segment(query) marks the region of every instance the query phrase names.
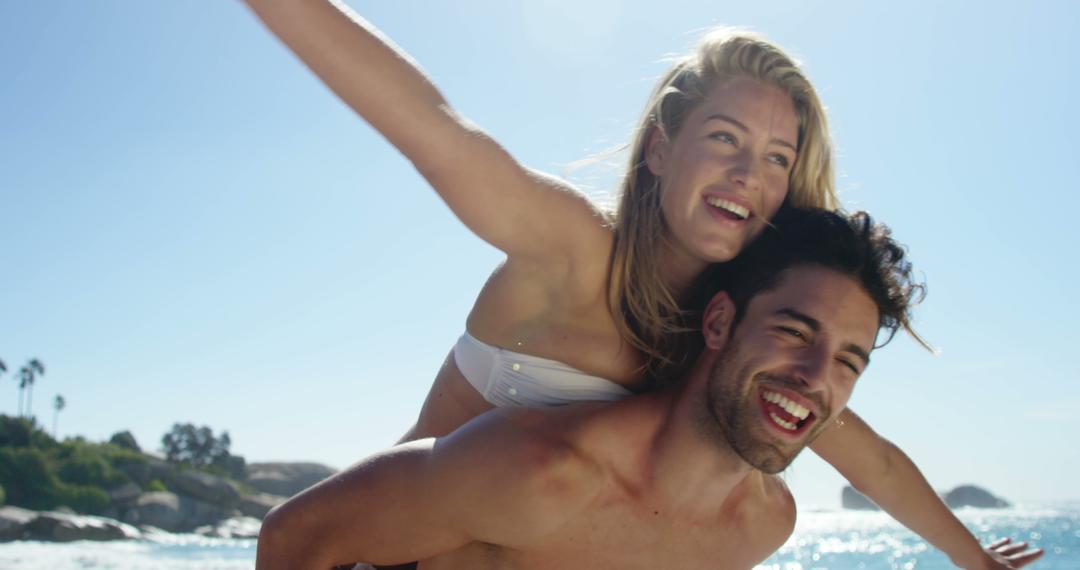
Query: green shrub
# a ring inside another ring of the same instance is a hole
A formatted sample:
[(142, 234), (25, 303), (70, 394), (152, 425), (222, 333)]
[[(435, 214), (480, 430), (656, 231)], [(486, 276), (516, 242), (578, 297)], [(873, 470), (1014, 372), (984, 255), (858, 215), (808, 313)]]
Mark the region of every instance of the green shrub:
[(67, 506), (80, 513), (91, 514), (102, 514), (108, 507), (110, 503), (110, 497), (106, 491), (97, 487), (74, 485), (62, 485), (58, 490), (55, 500), (56, 506)]
[(116, 466), (119, 462), (129, 460), (131, 455), (140, 455), (134, 452), (107, 444), (94, 444), (74, 437), (57, 446), (52, 454), (60, 479), (67, 483), (77, 485), (88, 485), (106, 488), (110, 488), (132, 480)]
[(4, 489), (2, 485), (0, 485), (0, 506), (4, 505), (5, 503), (5, 493)]
[(8, 504), (38, 510), (46, 510), (56, 506), (55, 500), (61, 484), (51, 469), (44, 453), (35, 448), (0, 448), (0, 485), (6, 490)]
[(163, 482), (159, 479), (154, 479), (147, 484), (144, 490), (148, 492), (161, 492), (168, 491), (168, 489)]
[(66, 483), (77, 485), (85, 485), (104, 486), (108, 484), (109, 474), (112, 468), (102, 456), (83, 453), (61, 461), (58, 470), (59, 477)]
[(31, 435), (34, 429), (32, 422), (24, 418), (16, 418), (5, 415), (0, 415), (0, 447), (25, 447), (30, 445)]
[(126, 430), (116, 433), (111, 436), (109, 443), (119, 447), (138, 452), (142, 451), (141, 450), (135, 438), (131, 432)]

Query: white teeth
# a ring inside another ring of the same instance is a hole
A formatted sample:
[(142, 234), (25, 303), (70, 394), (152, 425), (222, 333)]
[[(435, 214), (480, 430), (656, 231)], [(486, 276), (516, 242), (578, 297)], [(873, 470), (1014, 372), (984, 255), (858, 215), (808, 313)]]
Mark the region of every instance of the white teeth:
[(763, 399), (768, 402), (777, 404), (790, 414), (796, 417), (800, 420), (804, 420), (808, 417), (810, 410), (778, 393), (767, 390), (763, 390)]
[(747, 219), (750, 213), (748, 209), (734, 202), (713, 196), (706, 197), (706, 203), (714, 207), (720, 208), (737, 216), (741, 219)]
[(770, 418), (776, 423), (782, 427), (788, 430), (792, 431), (796, 430), (797, 426), (793, 424), (782, 419), (774, 413), (770, 413)]

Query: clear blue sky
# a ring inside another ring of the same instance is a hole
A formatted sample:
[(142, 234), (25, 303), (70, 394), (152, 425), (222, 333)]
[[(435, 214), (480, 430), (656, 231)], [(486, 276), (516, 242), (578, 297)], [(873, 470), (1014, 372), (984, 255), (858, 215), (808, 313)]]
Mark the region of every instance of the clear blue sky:
[[(38, 356), (48, 369), (34, 391), (34, 412), (51, 427), (53, 395), (67, 398), (59, 431), (99, 439), (126, 428), (151, 449), (175, 421), (190, 421), (230, 431), (235, 451), (250, 460), (314, 460), (341, 467), (395, 440), (411, 423), (480, 286), (501, 255), (463, 228), (403, 158), (335, 98), (237, 2), (0, 2), (0, 357), (13, 369)], [(830, 109), (845, 205), (869, 210), (891, 225), (928, 281), (930, 294), (920, 312), (919, 329), (944, 351), (934, 358), (903, 338), (880, 352), (857, 388), (851, 406), (911, 455), (939, 489), (973, 481), (1016, 501), (1078, 499), (1080, 385), (1074, 345), (1080, 313), (1076, 299), (1078, 117), (1080, 12), (1072, 2), (989, 3), (719, 2), (549, 1), (461, 1), (352, 3), (420, 62), (455, 105), (531, 166), (562, 173), (569, 164), (625, 141), (665, 56), (688, 48), (701, 28), (720, 23), (752, 27), (799, 55)], [(841, 478), (809, 455), (794, 465), (788, 479), (803, 504), (837, 505)], [(618, 167), (583, 170), (571, 176), (600, 196), (610, 189)], [(11, 373), (0, 378), (0, 413), (14, 413), (18, 391)]]

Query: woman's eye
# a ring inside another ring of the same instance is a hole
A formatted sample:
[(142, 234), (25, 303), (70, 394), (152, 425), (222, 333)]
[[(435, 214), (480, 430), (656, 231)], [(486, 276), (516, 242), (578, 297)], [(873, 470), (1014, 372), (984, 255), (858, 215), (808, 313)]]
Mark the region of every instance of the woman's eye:
[(790, 164), (789, 159), (785, 156), (781, 154), (772, 154), (767, 158), (772, 162), (782, 167), (787, 168)]
[(730, 133), (721, 131), (711, 134), (710, 137), (714, 139), (728, 144), (735, 145), (737, 142), (734, 136)]

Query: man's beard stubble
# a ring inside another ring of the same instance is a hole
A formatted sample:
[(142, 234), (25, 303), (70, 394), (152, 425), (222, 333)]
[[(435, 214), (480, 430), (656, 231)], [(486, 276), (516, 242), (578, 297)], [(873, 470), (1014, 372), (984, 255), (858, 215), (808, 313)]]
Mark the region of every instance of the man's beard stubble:
[(784, 470), (794, 459), (827, 425), (818, 417), (816, 423), (798, 444), (786, 445), (777, 440), (756, 435), (766, 429), (759, 418), (758, 387), (762, 382), (793, 391), (818, 404), (824, 418), (831, 417), (831, 409), (816, 395), (806, 394), (798, 382), (793, 379), (761, 372), (742, 381), (737, 377), (743, 375), (736, 369), (735, 357), (739, 352), (739, 341), (733, 336), (717, 358), (709, 372), (706, 384), (704, 405), (707, 411), (700, 419), (708, 425), (699, 425), (700, 432), (720, 445), (726, 442), (726, 450), (733, 451), (754, 468), (769, 474), (774, 474)]

